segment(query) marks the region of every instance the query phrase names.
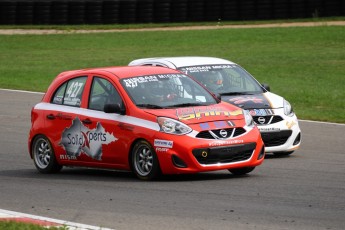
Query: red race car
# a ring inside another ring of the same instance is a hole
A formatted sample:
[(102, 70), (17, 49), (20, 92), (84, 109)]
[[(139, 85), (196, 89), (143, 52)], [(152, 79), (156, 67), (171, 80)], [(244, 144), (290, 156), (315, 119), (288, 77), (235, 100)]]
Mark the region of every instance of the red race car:
[(57, 76), (48, 89), (41, 102), (34, 106), (31, 113), (31, 127), (28, 143), (29, 152), (38, 171), (45, 173), (58, 172), (64, 166), (80, 166), (113, 169), (132, 170), (138, 178), (146, 180), (154, 179), (161, 174), (193, 173), (226, 169), (237, 175), (248, 173), (263, 162), (265, 153), (263, 143), (258, 129), (255, 125), (250, 114), (239, 108), (219, 100), (202, 86), (186, 75), (175, 70), (159, 67), (140, 66), (136, 67), (113, 67), (66, 71)]

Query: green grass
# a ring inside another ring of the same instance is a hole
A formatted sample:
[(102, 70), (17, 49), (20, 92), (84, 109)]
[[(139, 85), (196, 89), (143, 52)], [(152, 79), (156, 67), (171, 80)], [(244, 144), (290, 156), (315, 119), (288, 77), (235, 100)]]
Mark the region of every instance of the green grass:
[(229, 29), (186, 31), (131, 32), (119, 33), (77, 34), (43, 35), (0, 35), (0, 88), (7, 88), (40, 91), (45, 91), (52, 80), (56, 75), (64, 70), (116, 65), (127, 65), (129, 61), (137, 58), (159, 56), (178, 56), (189, 55), (214, 56), (229, 59), (241, 65), (254, 75), (259, 81), (267, 83), (271, 86), (272, 92), (282, 95), (291, 102), (299, 118), (304, 119), (345, 123), (345, 26), (322, 26), (318, 27), (263, 28), (251, 29)]
[[(23, 223), (11, 221), (0, 221), (0, 229), (7, 230), (45, 230), (49, 229), (38, 225), (36, 225), (27, 223)], [(66, 227), (50, 227), (49, 230), (68, 230), (68, 228)]]

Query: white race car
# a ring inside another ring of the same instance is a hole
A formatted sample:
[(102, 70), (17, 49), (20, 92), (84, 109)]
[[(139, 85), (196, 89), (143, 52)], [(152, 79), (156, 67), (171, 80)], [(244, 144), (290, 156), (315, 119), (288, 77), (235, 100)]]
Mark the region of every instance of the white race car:
[(294, 150), (298, 149), (301, 143), (301, 131), (299, 127), (298, 120), (294, 112), (290, 103), (282, 97), (270, 92), (269, 86), (265, 84), (261, 84), (242, 67), (235, 63), (224, 59), (209, 57), (161, 57), (159, 58), (147, 58), (134, 60), (128, 64), (131, 66), (141, 65), (156, 66), (161, 66), (179, 70), (193, 77), (197, 80), (213, 93), (220, 95), (221, 100), (237, 106), (249, 111), (257, 125), (259, 129), (266, 148), (266, 152), (270, 152), (276, 155), (288, 155), (294, 152)]

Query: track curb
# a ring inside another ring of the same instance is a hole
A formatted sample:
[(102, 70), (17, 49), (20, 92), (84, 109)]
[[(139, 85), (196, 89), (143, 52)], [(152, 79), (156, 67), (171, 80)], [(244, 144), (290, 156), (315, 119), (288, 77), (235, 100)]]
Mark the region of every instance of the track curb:
[(23, 213), (0, 209), (0, 221), (11, 221), (23, 223), (27, 223), (34, 224), (49, 228), (50, 227), (64, 227), (69, 230), (115, 230), (113, 229), (100, 227), (89, 225), (77, 223), (61, 220), (50, 218), (39, 216)]

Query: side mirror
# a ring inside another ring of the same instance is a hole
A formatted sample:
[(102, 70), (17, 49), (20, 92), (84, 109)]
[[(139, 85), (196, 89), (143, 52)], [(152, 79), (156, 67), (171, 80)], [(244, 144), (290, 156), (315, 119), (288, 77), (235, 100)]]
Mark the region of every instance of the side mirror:
[(262, 87), (268, 91), (270, 91), (270, 86), (268, 84), (264, 83), (262, 83)]
[(126, 114), (126, 110), (119, 105), (121, 104), (105, 104), (104, 107), (104, 112), (107, 113), (115, 113), (119, 114), (124, 115)]

